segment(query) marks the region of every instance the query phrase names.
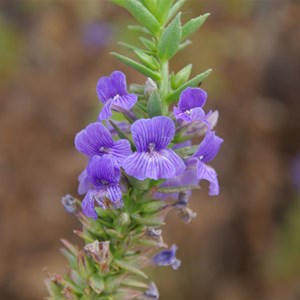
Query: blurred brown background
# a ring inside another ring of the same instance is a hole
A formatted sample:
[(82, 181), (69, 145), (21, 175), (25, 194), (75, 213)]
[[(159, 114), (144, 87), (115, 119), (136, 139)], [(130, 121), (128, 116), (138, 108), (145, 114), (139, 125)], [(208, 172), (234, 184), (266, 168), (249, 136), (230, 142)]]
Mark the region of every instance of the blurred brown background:
[[(203, 86), (209, 93), (207, 108), (220, 110), (220, 118), (216, 132), (226, 140), (219, 155), (213, 163), (219, 173), (221, 192), (220, 197), (212, 198), (207, 197), (207, 184), (203, 184), (200, 192), (194, 194), (190, 207), (199, 215), (191, 224), (185, 225), (176, 214), (171, 215), (163, 236), (169, 244), (175, 243), (179, 246), (178, 257), (184, 262), (177, 273), (170, 268), (159, 268), (152, 274), (161, 292), (161, 299), (218, 300), (242, 300), (252, 299), (293, 300), (300, 299), (300, 117), (300, 1), (287, 0), (189, 0), (184, 7), (184, 19), (207, 12), (213, 13), (204, 27), (192, 36), (193, 44), (171, 63), (175, 71), (192, 61), (194, 74), (213, 67), (214, 72)], [(118, 40), (131, 41), (136, 37), (126, 31), (126, 25), (133, 21), (127, 13), (105, 0), (22, 0), (0, 0), (0, 245), (0, 300), (31, 300), (40, 299), (47, 294), (43, 282), (45, 266), (52, 272), (63, 272), (66, 263), (59, 251), (61, 237), (78, 242), (71, 231), (81, 226), (61, 208), (60, 197), (68, 192), (76, 196), (77, 177), (86, 160), (73, 149), (74, 134), (96, 116), (99, 106), (95, 91), (95, 85), (99, 77), (118, 69), (127, 73), (128, 82), (142, 82), (146, 79), (124, 66), (108, 54), (113, 50), (124, 52), (117, 44)]]

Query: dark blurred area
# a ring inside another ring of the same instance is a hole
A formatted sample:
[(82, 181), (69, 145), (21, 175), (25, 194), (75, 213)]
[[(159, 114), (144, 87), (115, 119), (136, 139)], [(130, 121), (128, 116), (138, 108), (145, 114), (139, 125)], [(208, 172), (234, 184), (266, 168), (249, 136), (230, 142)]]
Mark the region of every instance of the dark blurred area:
[[(170, 216), (164, 232), (165, 239), (170, 245), (174, 242), (179, 246), (178, 257), (184, 262), (178, 272), (168, 268), (158, 268), (152, 275), (161, 292), (161, 299), (228, 300), (296, 300), (300, 299), (300, 34), (300, 2), (295, 0), (190, 0), (184, 7), (183, 19), (209, 12), (211, 16), (203, 28), (192, 36), (193, 44), (172, 61), (172, 68), (177, 70), (189, 63), (193, 63), (193, 75), (211, 67), (215, 70), (203, 86), (209, 93), (207, 108), (220, 110), (217, 132), (226, 141), (213, 165), (219, 173), (221, 195), (212, 199), (207, 194), (207, 186), (204, 182), (200, 191), (193, 194), (191, 205), (198, 217), (186, 226), (176, 214)], [(73, 144), (74, 135), (96, 116), (100, 107), (94, 88), (99, 77), (118, 69), (126, 72), (128, 83), (143, 83), (146, 79), (117, 61), (108, 53), (114, 49), (126, 53), (117, 44), (118, 40), (131, 41), (137, 37), (125, 29), (133, 21), (129, 14), (105, 0), (75, 1), (63, 0), (0, 0), (0, 237), (0, 300), (35, 300), (47, 295), (43, 282), (45, 266), (51, 272), (64, 272), (67, 263), (59, 252), (61, 237), (80, 243), (71, 231), (81, 226), (64, 211), (60, 203), (61, 196), (67, 193), (76, 195), (78, 175), (84, 166), (86, 160), (75, 151)]]

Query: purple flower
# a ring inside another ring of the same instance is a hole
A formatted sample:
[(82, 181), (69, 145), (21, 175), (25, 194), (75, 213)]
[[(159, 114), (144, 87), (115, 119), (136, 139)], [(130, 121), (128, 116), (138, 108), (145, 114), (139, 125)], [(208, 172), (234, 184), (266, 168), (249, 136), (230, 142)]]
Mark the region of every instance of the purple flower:
[(125, 110), (129, 110), (133, 107), (137, 100), (137, 95), (133, 94), (128, 94), (126, 86), (126, 78), (125, 74), (119, 71), (115, 71), (108, 77), (104, 77), (100, 78), (97, 84), (97, 88), (96, 88), (99, 99), (105, 105), (99, 115), (99, 120), (104, 120), (109, 118), (112, 114), (111, 110), (113, 109), (117, 111), (119, 110), (118, 108)]
[(114, 160), (107, 155), (101, 157), (97, 156), (93, 156), (90, 160), (86, 170), (88, 179), (92, 186), (92, 187), (88, 192), (83, 200), (82, 205), (83, 212), (87, 217), (98, 218), (94, 208), (94, 200), (101, 208), (106, 209), (106, 200), (110, 200), (112, 204), (115, 208), (119, 208), (123, 206), (122, 197), (122, 193), (119, 184), (121, 174), (119, 169)]
[(188, 135), (193, 135), (202, 136), (206, 134), (207, 130), (212, 130), (216, 126), (219, 116), (219, 115), (218, 111), (211, 111), (206, 114), (206, 119), (207, 123), (199, 122), (193, 122), (189, 124), (185, 133)]
[(155, 180), (163, 178), (173, 178), (185, 171), (185, 165), (181, 158), (172, 150), (167, 148), (174, 136), (175, 132), (175, 127), (173, 122), (170, 118), (163, 116), (159, 116), (151, 119), (141, 119), (135, 122), (131, 127), (133, 140), (136, 146), (137, 150), (133, 155), (128, 156), (124, 162), (123, 167), (128, 175), (132, 176), (140, 180), (143, 180), (147, 178), (155, 179)]
[(95, 155), (100, 156), (105, 155), (105, 154), (116, 160), (117, 163), (121, 166), (123, 161), (127, 157), (132, 153), (129, 141), (125, 139), (121, 139), (115, 142), (112, 138), (110, 133), (100, 122), (96, 122), (89, 125), (83, 130), (78, 133), (75, 138), (75, 146), (78, 151), (90, 157)]
[(195, 153), (187, 162), (188, 165), (195, 165), (197, 170), (197, 176), (199, 180), (204, 179), (210, 181), (209, 192), (209, 196), (219, 195), (219, 185), (216, 171), (211, 167), (205, 164), (212, 160), (217, 154), (223, 141), (220, 137), (216, 136), (214, 131), (208, 131), (204, 139)]
[(181, 93), (178, 105), (178, 107), (174, 107), (173, 111), (176, 119), (181, 120), (188, 122), (197, 121), (202, 121), (206, 122), (206, 116), (204, 111), (202, 108), (206, 101), (207, 97), (207, 93), (203, 89), (197, 88), (192, 88), (188, 87)]
[(177, 246), (173, 244), (169, 250), (164, 250), (155, 255), (152, 259), (153, 263), (159, 266), (172, 266), (173, 269), (176, 270), (180, 267), (181, 263), (181, 261), (176, 258), (176, 256)]
[(76, 212), (77, 208), (76, 205), (76, 201), (71, 195), (67, 194), (68, 195), (63, 196), (61, 200), (62, 205), (63, 203), (64, 208), (67, 212), (72, 214)]
[(91, 187), (91, 185), (88, 178), (86, 169), (83, 171), (82, 171), (78, 177), (79, 184), (78, 187), (78, 193), (79, 195), (83, 195), (87, 193)]
[(148, 286), (148, 291), (147, 289), (144, 293), (144, 295), (143, 299), (147, 299), (158, 300), (159, 298), (159, 293), (157, 288), (154, 282), (151, 282)]
[[(163, 183), (159, 186), (162, 187), (172, 187), (176, 188), (176, 187), (180, 188), (182, 186), (198, 186), (199, 182), (199, 180), (196, 173), (194, 169), (188, 169), (178, 176), (174, 178), (168, 179)], [(154, 194), (154, 198), (159, 199), (164, 199), (169, 198), (178, 199), (179, 194), (178, 192), (170, 193), (165, 193), (157, 192)], [(190, 196), (191, 192), (192, 191), (187, 191), (187, 196)]]

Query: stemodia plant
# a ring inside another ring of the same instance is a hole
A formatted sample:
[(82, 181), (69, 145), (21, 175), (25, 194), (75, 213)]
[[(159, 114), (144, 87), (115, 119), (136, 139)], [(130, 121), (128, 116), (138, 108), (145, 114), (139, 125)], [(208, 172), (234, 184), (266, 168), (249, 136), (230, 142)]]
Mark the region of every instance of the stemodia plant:
[[(64, 239), (62, 252), (68, 260), (68, 272), (63, 275), (50, 274), (46, 282), (49, 293), (48, 299), (112, 300), (141, 299), (159, 299), (159, 293), (155, 285), (145, 272), (145, 268), (155, 265), (160, 266), (169, 266), (177, 270), (182, 262), (176, 257), (177, 246), (173, 245), (169, 248), (163, 241), (161, 229), (168, 213), (173, 210), (178, 211), (186, 223), (190, 222), (196, 215), (189, 207), (189, 199), (192, 190), (198, 187), (201, 180), (209, 180), (209, 195), (214, 196), (219, 194), (218, 173), (209, 165), (218, 152), (223, 141), (213, 130), (218, 118), (218, 111), (205, 112), (203, 108), (207, 99), (207, 92), (198, 86), (210, 75), (210, 69), (190, 79), (192, 64), (188, 65), (176, 73), (169, 71), (169, 62), (176, 54), (191, 43), (188, 37), (202, 26), (209, 14), (205, 14), (190, 20), (182, 24), (180, 10), (185, 0), (114, 0), (115, 3), (127, 9), (140, 25), (129, 26), (129, 30), (139, 33), (140, 47), (122, 42), (120, 44), (135, 55), (136, 60), (117, 53), (111, 53), (119, 60), (145, 76), (145, 85), (132, 84), (128, 88), (125, 74), (120, 71), (114, 71), (108, 76), (100, 77), (95, 90), (102, 105), (98, 118), (75, 136), (75, 146), (78, 151), (87, 157), (87, 165), (79, 176), (78, 194), (83, 196), (82, 202), (69, 195), (63, 197), (62, 202), (66, 210), (76, 216), (82, 225), (82, 229), (74, 232), (85, 241), (83, 247), (75, 246)], [(192, 145), (192, 139), (197, 136), (203, 137), (200, 145)]]

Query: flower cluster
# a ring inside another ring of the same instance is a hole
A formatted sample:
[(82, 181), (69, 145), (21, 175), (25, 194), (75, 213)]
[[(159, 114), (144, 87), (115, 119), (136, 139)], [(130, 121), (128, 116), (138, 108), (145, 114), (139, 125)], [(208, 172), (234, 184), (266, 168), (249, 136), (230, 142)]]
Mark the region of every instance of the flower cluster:
[[(159, 291), (153, 282), (144, 282), (148, 277), (143, 270), (151, 265), (170, 266), (175, 270), (180, 267), (181, 261), (176, 257), (177, 245), (172, 245), (169, 249), (163, 240), (161, 227), (170, 211), (178, 212), (186, 224), (197, 216), (189, 207), (189, 199), (193, 189), (197, 189), (202, 180), (209, 181), (209, 195), (214, 196), (219, 194), (219, 185), (216, 171), (209, 165), (217, 154), (223, 141), (214, 131), (218, 118), (218, 111), (205, 111), (207, 92), (197, 87), (211, 74), (209, 69), (191, 78), (192, 63), (177, 72), (169, 73), (169, 62), (177, 53), (190, 44), (188, 37), (203, 25), (209, 14), (204, 14), (182, 23), (180, 9), (184, 1), (178, 0), (127, 1), (113, 0), (113, 2), (123, 7), (135, 18), (139, 25), (129, 26), (130, 30), (141, 34), (140, 39), (143, 45), (137, 46), (126, 43), (121, 43), (126, 49), (133, 52), (135, 59), (113, 52), (114, 56), (123, 63), (147, 77), (145, 84), (134, 84), (127, 87), (125, 74), (119, 71), (99, 79), (96, 90), (102, 108), (96, 121), (88, 125), (75, 136), (75, 144), (76, 150), (87, 157), (87, 165), (79, 176), (78, 194), (83, 196), (82, 202), (69, 195), (62, 198), (62, 204), (67, 212), (75, 215), (82, 224), (82, 229), (73, 231), (86, 242), (84, 248), (79, 248), (64, 240), (62, 252), (68, 260), (70, 268), (66, 276), (50, 275), (47, 285), (50, 295), (49, 300), (68, 299), (105, 299), (128, 300), (133, 299), (146, 300), (159, 298)], [(193, 143), (195, 137), (203, 139), (199, 145)]]
[[(75, 136), (75, 145), (77, 150), (88, 157), (88, 165), (80, 175), (78, 192), (85, 195), (82, 204), (82, 208), (85, 215), (96, 219), (95, 202), (103, 209), (123, 207), (122, 192), (129, 188), (130, 176), (142, 181), (148, 179), (157, 181), (163, 180), (159, 187), (166, 190), (170, 188), (180, 190), (190, 186), (196, 187), (202, 179), (209, 181), (209, 195), (219, 195), (219, 186), (216, 172), (211, 166), (207, 165), (217, 154), (223, 141), (212, 130), (214, 124), (210, 120), (211, 111), (206, 114), (203, 109), (208, 94), (202, 89), (189, 87), (182, 91), (178, 104), (173, 110), (174, 114), (155, 116), (151, 118), (143, 118), (139, 119), (130, 111), (137, 102), (138, 96), (127, 92), (125, 75), (119, 71), (115, 71), (108, 77), (103, 77), (98, 81), (97, 92), (99, 99), (104, 105), (100, 113), (98, 122), (92, 123)], [(188, 137), (193, 138), (186, 134), (194, 124), (205, 126), (205, 136), (197, 150), (191, 153), (195, 146), (191, 146), (190, 140), (184, 141), (179, 140)], [(101, 122), (111, 118), (113, 111), (132, 116), (130, 123), (123, 123), (123, 127), (129, 129), (126, 136), (121, 129), (120, 123), (113, 121), (114, 127), (110, 126), (105, 127)], [(180, 192), (160, 193), (159, 188), (152, 198), (169, 197), (178, 198)], [(114, 129), (122, 133), (123, 138), (117, 139)], [(190, 195), (190, 189), (186, 189), (186, 195)], [(174, 144), (174, 140), (181, 141)]]

